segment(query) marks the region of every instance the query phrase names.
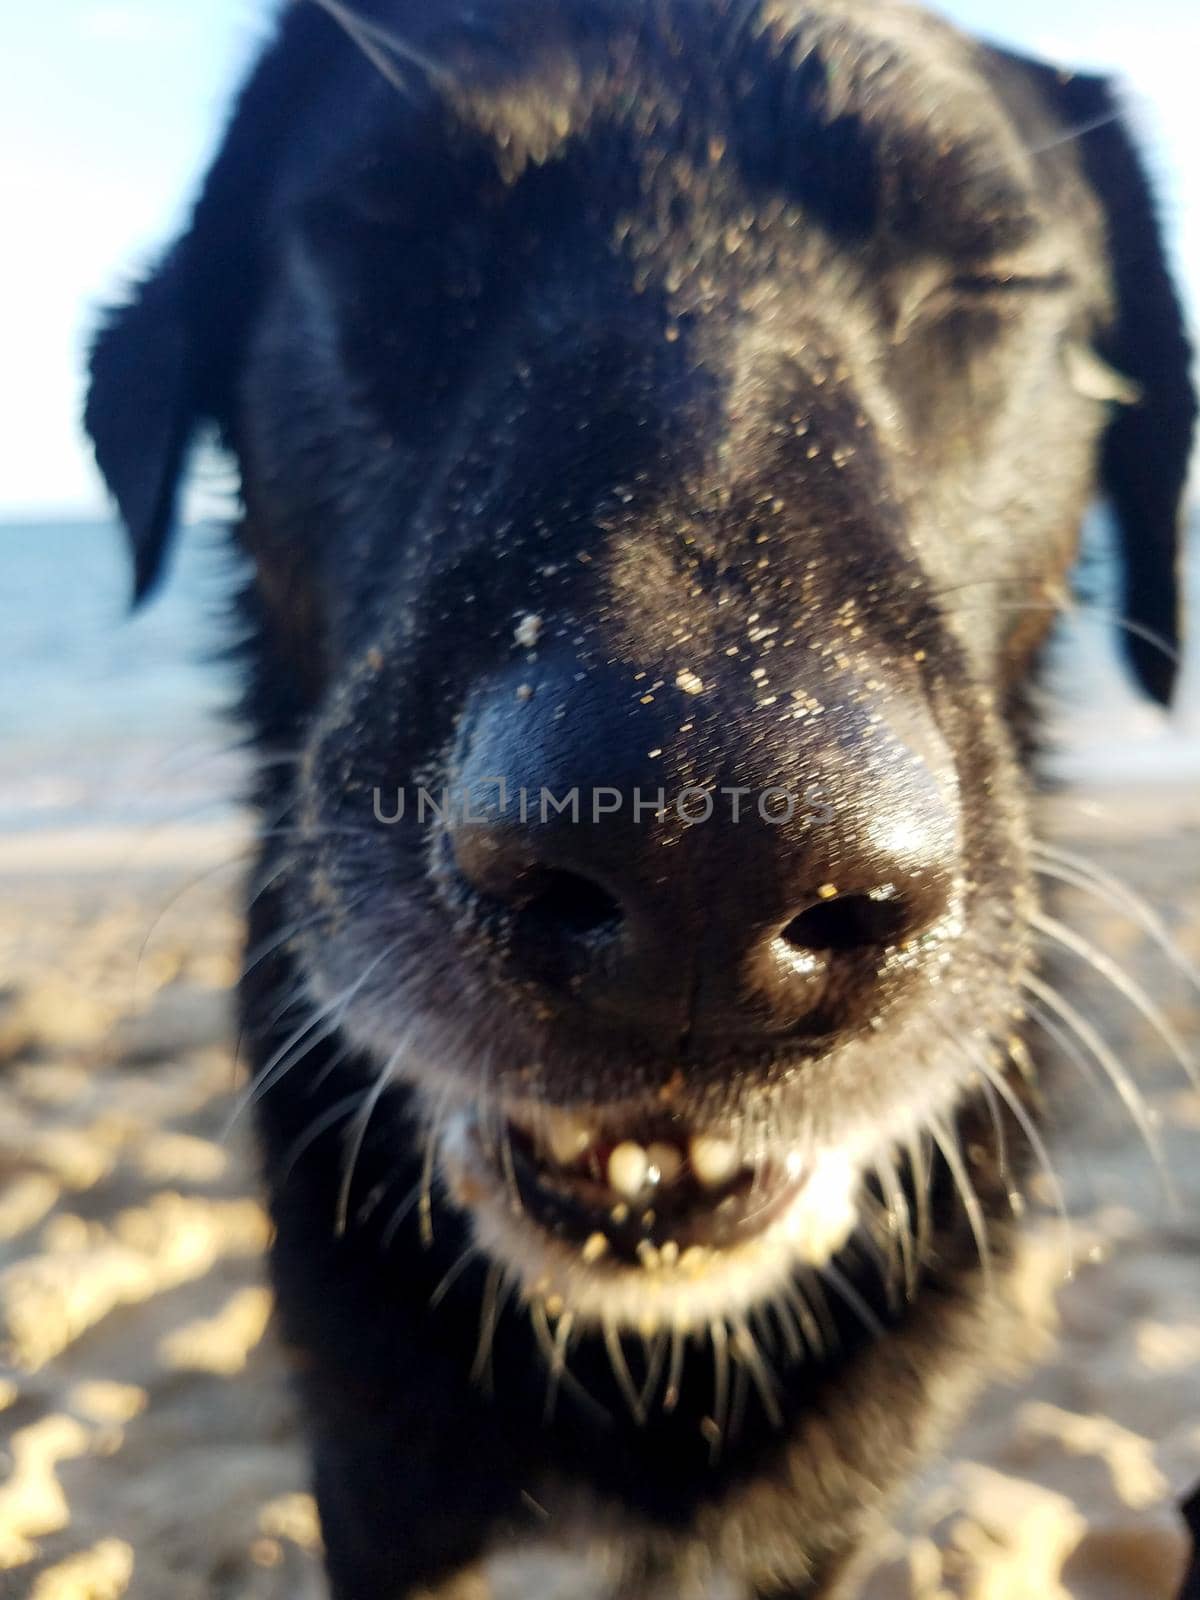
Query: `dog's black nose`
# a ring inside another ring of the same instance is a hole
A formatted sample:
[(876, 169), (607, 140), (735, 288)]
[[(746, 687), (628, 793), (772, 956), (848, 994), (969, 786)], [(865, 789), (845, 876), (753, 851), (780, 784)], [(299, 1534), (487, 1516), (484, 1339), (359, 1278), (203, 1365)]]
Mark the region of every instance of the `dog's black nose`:
[(806, 719), (804, 696), (785, 707), (731, 704), (696, 677), (623, 679), (542, 669), (534, 689), (505, 683), (481, 695), (464, 725), (458, 768), (460, 798), (448, 827), (447, 865), (453, 881), (482, 917), (508, 976), (541, 992), (655, 1036), (828, 1035), (871, 1023), (883, 1006), (928, 966), (953, 931), (960, 844), (956, 787), (950, 761), (931, 721), (907, 706), (891, 722), (870, 699), (854, 694)]

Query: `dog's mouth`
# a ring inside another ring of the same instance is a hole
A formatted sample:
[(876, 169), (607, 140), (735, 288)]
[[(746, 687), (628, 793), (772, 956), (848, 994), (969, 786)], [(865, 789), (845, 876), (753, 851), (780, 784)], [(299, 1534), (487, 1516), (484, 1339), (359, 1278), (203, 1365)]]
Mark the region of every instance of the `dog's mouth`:
[(585, 1257), (617, 1259), (645, 1266), (656, 1257), (667, 1267), (686, 1258), (697, 1263), (705, 1251), (727, 1249), (769, 1226), (804, 1182), (803, 1161), (797, 1156), (751, 1158), (735, 1138), (711, 1132), (692, 1132), (679, 1118), (633, 1117), (615, 1122), (552, 1109), (509, 1106), (501, 1134), (501, 1172), (527, 1217), (555, 1236), (582, 1247)]
[(820, 1262), (842, 1243), (849, 1227), (848, 1176), (840, 1170), (830, 1192), (828, 1164), (793, 1150), (760, 1148), (735, 1133), (695, 1127), (677, 1115), (561, 1110), (523, 1101), (506, 1103), (495, 1119), (469, 1119), (452, 1165), (451, 1193), (475, 1214), (507, 1213), (513, 1226), (552, 1241), (560, 1259), (599, 1273), (636, 1267), (662, 1281), (695, 1278), (784, 1236), (799, 1258)]

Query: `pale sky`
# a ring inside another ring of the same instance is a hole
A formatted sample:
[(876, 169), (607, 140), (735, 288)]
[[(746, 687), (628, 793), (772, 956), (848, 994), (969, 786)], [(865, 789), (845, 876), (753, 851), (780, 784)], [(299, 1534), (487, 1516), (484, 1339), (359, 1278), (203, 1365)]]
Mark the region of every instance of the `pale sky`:
[[(169, 238), (220, 128), (223, 106), (275, 13), (272, 0), (39, 0), (6, 8), (0, 90), (0, 198), (4, 223), (0, 257), (0, 517), (99, 514), (106, 502), (78, 427), (84, 342), (98, 305), (119, 292), (123, 276), (146, 264)], [(937, 9), (996, 40), (1069, 64), (1120, 73), (1131, 92), (1147, 156), (1158, 181), (1177, 262), (1193, 307), (1200, 305), (1200, 96), (1195, 77), (1200, 51), (1200, 4), (1184, 0), (946, 0)]]

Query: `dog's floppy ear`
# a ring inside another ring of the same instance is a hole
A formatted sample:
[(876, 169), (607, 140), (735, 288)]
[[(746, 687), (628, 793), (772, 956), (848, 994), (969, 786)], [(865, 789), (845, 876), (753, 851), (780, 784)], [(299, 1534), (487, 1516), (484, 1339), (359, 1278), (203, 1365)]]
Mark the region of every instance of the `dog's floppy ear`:
[[(203, 423), (227, 433), (232, 392), (245, 331), (256, 296), (265, 193), (272, 169), (271, 142), (255, 104), (270, 76), (262, 65), (241, 98), (224, 143), (207, 176), (187, 230), (127, 302), (111, 311), (100, 327), (91, 350), (90, 381), (84, 417), (98, 463), (130, 539), (134, 558), (134, 602), (144, 599), (160, 573), (172, 526), (178, 489), (192, 439)], [(246, 145), (259, 136), (262, 160), (248, 159)]]
[(1154, 195), (1122, 118), (1117, 96), (1108, 80), (1083, 74), (1060, 73), (1039, 63), (1024, 62), (1072, 143), (1084, 175), (1103, 210), (1116, 310), (1108, 327), (1098, 330), (1094, 345), (1103, 360), (1131, 381), (1131, 398), (1116, 409), (1102, 442), (1101, 486), (1115, 516), (1123, 574), (1124, 645), (1134, 673), (1146, 693), (1165, 706), (1170, 700), (1177, 671), (1180, 634), (1180, 517), (1197, 405), (1190, 372), (1191, 350), (1165, 252)]
[(146, 597), (160, 571), (174, 513), (178, 484), (189, 443), (200, 416), (192, 340), (184, 291), (179, 247), (141, 287), (134, 299), (111, 314), (94, 341), (91, 354), (91, 378), (84, 419), (95, 448), (96, 458), (134, 548), (134, 601)]
[(1123, 586), (1125, 618), (1135, 631), (1125, 631), (1125, 645), (1134, 672), (1146, 692), (1163, 705), (1170, 701), (1178, 666), (1176, 657), (1181, 632), (1179, 568), (1181, 553), (1180, 520), (1196, 415), (1196, 399), (1190, 374), (1191, 350), (1165, 253), (1153, 194), (1126, 128), (1120, 120), (1100, 121), (1117, 111), (1111, 87), (1100, 79), (1072, 78), (1063, 85), (1070, 126), (1094, 120), (1097, 125), (1081, 137), (1079, 154), (1086, 174), (1104, 209), (1116, 303), (1116, 316), (1097, 344), (1102, 356), (1138, 387), (1138, 399), (1117, 409), (1103, 440), (1101, 478), (1116, 520), (1124, 571)]
[(160, 572), (171, 529), (179, 482), (192, 437), (206, 421), (227, 432), (233, 387), (245, 334), (258, 293), (259, 256), (268, 222), (271, 191), (298, 107), (310, 104), (342, 37), (314, 7), (288, 7), (275, 42), (268, 46), (239, 95), (224, 140), (204, 182), (188, 229), (128, 302), (111, 312), (96, 336), (91, 353), (91, 378), (84, 419), (99, 465), (133, 544), (136, 600), (145, 596)]

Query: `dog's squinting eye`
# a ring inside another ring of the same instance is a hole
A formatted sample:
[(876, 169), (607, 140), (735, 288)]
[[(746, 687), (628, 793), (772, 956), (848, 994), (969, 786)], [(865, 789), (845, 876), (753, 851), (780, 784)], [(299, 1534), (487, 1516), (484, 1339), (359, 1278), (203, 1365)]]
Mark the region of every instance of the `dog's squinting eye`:
[(996, 265), (926, 281), (897, 306), (891, 334), (893, 344), (902, 345), (919, 329), (930, 329), (956, 317), (991, 314), (998, 330), (1003, 309), (1017, 306), (1023, 301), (1052, 296), (1070, 287), (1074, 281), (1069, 273), (1060, 270), (1036, 271)]
[(966, 295), (989, 296), (995, 295), (1048, 293), (1068, 288), (1073, 281), (1069, 273), (1059, 271), (1042, 273), (994, 271), (960, 274), (951, 279), (948, 288), (957, 293)]

